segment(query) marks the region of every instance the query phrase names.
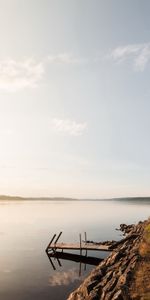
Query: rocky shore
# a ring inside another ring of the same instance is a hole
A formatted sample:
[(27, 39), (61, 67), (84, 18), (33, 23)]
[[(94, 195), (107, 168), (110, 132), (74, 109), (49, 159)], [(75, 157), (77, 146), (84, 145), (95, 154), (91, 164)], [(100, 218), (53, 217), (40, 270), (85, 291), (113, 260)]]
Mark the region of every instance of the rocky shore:
[(145, 222), (140, 222), (136, 225), (130, 225), (128, 226), (124, 224), (120, 224), (120, 230), (122, 230), (125, 236), (121, 241), (117, 242), (112, 242), (111, 248), (112, 250), (111, 254), (96, 267), (84, 281), (77, 290), (70, 294), (69, 298), (66, 300), (127, 300), (132, 299), (130, 296), (129, 289), (133, 274), (135, 270), (137, 264), (140, 258), (140, 255), (138, 249), (143, 236), (144, 229), (146, 225), (147, 221), (143, 221)]

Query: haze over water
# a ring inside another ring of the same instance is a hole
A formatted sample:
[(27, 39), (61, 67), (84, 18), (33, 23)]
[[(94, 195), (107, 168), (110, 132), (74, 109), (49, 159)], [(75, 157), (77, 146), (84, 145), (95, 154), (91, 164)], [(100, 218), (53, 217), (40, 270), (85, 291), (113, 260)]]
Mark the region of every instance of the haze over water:
[[(5, 300), (31, 300), (35, 299), (40, 300), (65, 300), (70, 292), (79, 285), (81, 280), (88, 274), (93, 267), (91, 266), (86, 266), (86, 272), (82, 264), (82, 275), (79, 279), (79, 263), (61, 261), (63, 267), (59, 267), (58, 262), (55, 260), (56, 271), (53, 270), (51, 265), (45, 252), (46, 247), (54, 233), (58, 233), (63, 230), (61, 241), (66, 242), (77, 242), (79, 239), (79, 233), (87, 232), (87, 236), (89, 240), (99, 241), (117, 239), (121, 239), (121, 233), (115, 230), (122, 223), (133, 223), (145, 219), (150, 216), (150, 201), (133, 201), (113, 200), (107, 201), (102, 201), (14, 201), (0, 201), (0, 267), (0, 299)], [(105, 257), (105, 253), (92, 253), (93, 256)]]
[[(99, 0), (0, 0), (0, 195), (21, 195), (25, 197), (43, 196), (85, 198), (141, 197), (150, 195), (150, 100), (150, 0), (127, 0), (123, 1)], [(150, 216), (150, 201), (122, 201), (69, 201), (22, 201), (5, 200), (0, 202), (0, 300), (65, 300), (70, 292), (76, 287), (90, 271), (93, 266), (82, 266), (82, 275), (79, 279), (79, 263), (61, 261), (62, 267), (54, 259), (55, 272), (44, 250), (54, 234), (63, 231), (61, 240), (65, 242), (79, 242), (79, 233), (87, 232), (87, 239), (96, 241), (120, 239), (120, 233), (114, 229), (121, 223), (134, 223)], [(104, 253), (90, 254), (105, 257)]]

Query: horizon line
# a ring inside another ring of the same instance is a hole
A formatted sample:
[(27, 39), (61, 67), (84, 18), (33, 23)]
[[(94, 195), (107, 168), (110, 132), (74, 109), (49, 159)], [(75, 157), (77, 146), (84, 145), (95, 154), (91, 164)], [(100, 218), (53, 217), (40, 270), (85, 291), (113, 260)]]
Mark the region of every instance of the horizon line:
[(34, 199), (52, 199), (56, 199), (77, 200), (75, 201), (84, 200), (107, 200), (124, 199), (137, 199), (150, 198), (150, 196), (137, 196), (139, 195), (133, 196), (124, 196), (108, 197), (104, 198), (100, 197), (96, 197), (92, 198), (93, 197), (88, 198), (84, 197), (84, 198), (73, 197), (55, 196), (27, 196), (10, 195), (0, 194), (0, 201), (3, 198), (16, 198), (25, 200)]

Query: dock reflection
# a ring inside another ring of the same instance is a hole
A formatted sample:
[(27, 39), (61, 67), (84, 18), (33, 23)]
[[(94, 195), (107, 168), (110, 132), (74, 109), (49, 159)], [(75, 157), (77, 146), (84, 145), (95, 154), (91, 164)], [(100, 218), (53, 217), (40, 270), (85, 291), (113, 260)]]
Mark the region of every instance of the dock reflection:
[(67, 260), (75, 262), (80, 263), (79, 272), (79, 276), (81, 276), (81, 264), (84, 264), (84, 268), (86, 271), (86, 265), (91, 265), (95, 266), (99, 264), (103, 259), (95, 257), (90, 256), (84, 255), (75, 254), (71, 253), (67, 253), (58, 251), (53, 251), (47, 252), (46, 250), (46, 253), (48, 257), (50, 262), (53, 269), (54, 270), (56, 270), (56, 266), (55, 262), (57, 261), (57, 264), (60, 268), (62, 265), (62, 260)]

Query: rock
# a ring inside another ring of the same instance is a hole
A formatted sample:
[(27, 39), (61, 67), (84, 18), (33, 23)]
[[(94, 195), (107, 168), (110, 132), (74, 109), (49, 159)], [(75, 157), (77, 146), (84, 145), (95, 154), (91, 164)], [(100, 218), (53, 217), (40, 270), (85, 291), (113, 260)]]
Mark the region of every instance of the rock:
[(89, 300), (99, 300), (100, 299), (98, 293), (97, 292), (93, 290), (93, 292), (92, 290), (89, 296)]
[(118, 281), (117, 278), (113, 278), (110, 282), (109, 280), (108, 282), (104, 288), (103, 290), (106, 292), (109, 292), (113, 290), (116, 285), (117, 281)]
[(93, 280), (99, 281), (100, 281), (100, 280), (104, 275), (103, 269), (102, 271), (100, 268), (99, 272), (97, 272), (94, 274), (93, 275), (91, 278), (91, 280), (92, 280), (95, 281)]
[(131, 300), (129, 296), (129, 289), (127, 285), (125, 285), (121, 288), (122, 290), (122, 292), (123, 300)]
[(109, 280), (110, 282), (111, 277), (112, 279), (113, 274), (113, 270), (112, 270), (108, 272), (101, 281), (100, 284), (100, 285), (104, 287), (107, 283)]
[(118, 290), (114, 295), (112, 299), (113, 300), (123, 300), (122, 291), (120, 290)]
[(78, 293), (71, 293), (68, 299), (69, 300), (85, 300), (85, 298), (82, 294), (77, 292)]
[(87, 291), (89, 295), (92, 289), (93, 291), (93, 289), (96, 285), (97, 283), (98, 285), (98, 281), (96, 280), (95, 280), (91, 282), (87, 285), (86, 289), (87, 287)]
[[(140, 223), (137, 225), (131, 225), (121, 224), (120, 229), (128, 235), (120, 241), (115, 243), (115, 250), (104, 260), (94, 269), (88, 277), (75, 292), (71, 294), (68, 300), (129, 300), (128, 287), (131, 281), (133, 272), (139, 259), (138, 247), (142, 237), (143, 227), (144, 229), (144, 223)], [(108, 243), (108, 241), (105, 242)]]

